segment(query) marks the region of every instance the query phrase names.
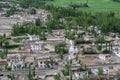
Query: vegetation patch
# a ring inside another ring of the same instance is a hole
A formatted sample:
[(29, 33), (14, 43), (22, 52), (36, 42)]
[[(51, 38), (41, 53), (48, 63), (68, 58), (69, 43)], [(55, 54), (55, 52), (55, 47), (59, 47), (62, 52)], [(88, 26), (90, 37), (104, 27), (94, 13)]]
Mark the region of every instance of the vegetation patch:
[(120, 0), (114, 0), (112, 1), (120, 2)]
[(78, 39), (80, 40), (75, 40), (75, 44), (91, 44), (93, 42), (89, 41), (82, 40)]
[(69, 6), (73, 8), (73, 9), (80, 8), (87, 8), (88, 6), (88, 4), (86, 3), (83, 3), (79, 4), (70, 4)]

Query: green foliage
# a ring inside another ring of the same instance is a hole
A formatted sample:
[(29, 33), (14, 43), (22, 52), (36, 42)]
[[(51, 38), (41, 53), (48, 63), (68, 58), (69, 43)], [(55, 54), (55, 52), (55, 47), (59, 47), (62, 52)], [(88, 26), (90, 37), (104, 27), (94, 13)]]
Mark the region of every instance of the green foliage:
[(75, 39), (75, 44), (88, 44), (93, 43), (91, 41), (87, 41), (78, 39), (76, 41)]
[(13, 25), (12, 33), (11, 31), (12, 36), (19, 36), (28, 34), (32, 35), (37, 34), (35, 35), (39, 35), (41, 40), (46, 40), (47, 38), (45, 36), (45, 31), (46, 31), (45, 27), (44, 27), (40, 25), (41, 26), (36, 26), (39, 24), (36, 22), (38, 24), (35, 24), (31, 22), (26, 22), (21, 25), (17, 24)]
[(27, 38), (16, 38), (18, 39), (14, 39), (14, 42), (18, 43), (22, 41), (23, 40), (29, 39)]
[(88, 4), (84, 3), (79, 3), (81, 4), (70, 4), (69, 6), (73, 8), (74, 9), (79, 8), (83, 8), (88, 7)]
[(50, 66), (48, 60), (45, 61), (46, 67), (46, 68), (50, 68)]
[(10, 45), (9, 42), (8, 38), (7, 38), (5, 33), (2, 37), (1, 44), (2, 47), (7, 49), (8, 48), (13, 48), (14, 46), (15, 45)]
[(28, 78), (30, 80), (35, 80), (36, 73), (35, 72), (35, 67), (31, 68), (31, 65), (29, 65), (29, 69)]
[(10, 80), (15, 80), (15, 78), (14, 74), (11, 74), (7, 76)]
[(103, 52), (101, 53), (106, 54), (110, 54), (112, 52), (109, 50), (105, 50), (107, 49), (103, 50)]
[(120, 15), (120, 10), (119, 12), (120, 7), (119, 3), (115, 2), (112, 1), (114, 0), (106, 0), (108, 1), (104, 0), (98, 0), (100, 1), (92, 0), (74, 0), (76, 1), (70, 0), (56, 0), (53, 2), (48, 3), (48, 5), (53, 5), (58, 7), (59, 5), (59, 7), (62, 6), (68, 6), (72, 3), (73, 4), (79, 5), (80, 3), (84, 3), (88, 4), (89, 8), (80, 8), (76, 10), (80, 10), (93, 13), (94, 14), (97, 12), (107, 12), (112, 11), (116, 13), (117, 17), (120, 16), (119, 13)]
[(103, 75), (103, 69), (102, 68), (98, 68), (98, 75), (101, 76)]
[(34, 78), (36, 75), (35, 71), (35, 67), (33, 67), (32, 72)]
[(36, 9), (35, 8), (31, 8), (29, 12), (31, 14), (36, 14)]
[(102, 46), (98, 45), (97, 48), (97, 50), (102, 50)]
[(8, 63), (5, 67), (5, 70), (10, 71), (11, 71), (11, 67), (9, 65), (8, 67)]
[(17, 48), (21, 45), (13, 44), (11, 45), (6, 45), (2, 47), (6, 49), (12, 49)]
[(96, 52), (91, 50), (92, 51), (83, 51), (83, 54), (98, 54)]
[(64, 43), (61, 43), (55, 46), (55, 51), (59, 56), (62, 60), (63, 59), (63, 55), (67, 53), (68, 53), (68, 49), (67, 48), (66, 43), (62, 42)]
[(60, 74), (56, 74), (58, 75), (55, 75), (54, 80), (62, 80), (60, 78)]
[(5, 59), (7, 57), (8, 51), (7, 49), (4, 49), (4, 51), (0, 53), (0, 58)]
[(5, 8), (9, 8), (10, 7), (9, 3), (0, 3), (0, 9)]
[(86, 64), (85, 66), (80, 66), (78, 69), (78, 71), (86, 71), (90, 68), (87, 68)]
[(65, 42), (63, 42), (55, 46), (55, 52), (58, 53), (59, 53), (61, 50), (64, 54), (68, 52), (67, 47)]
[(89, 68), (85, 65), (86, 66), (81, 66), (76, 70), (82, 72), (83, 71), (87, 71), (89, 73), (87, 74), (92, 74), (92, 72), (90, 68)]
[(35, 25), (37, 26), (41, 26), (42, 24), (39, 18), (38, 17), (35, 21)]
[(64, 29), (64, 27), (62, 23), (63, 22), (60, 22), (58, 15), (59, 17), (59, 13), (55, 14), (57, 15), (52, 14), (54, 15), (48, 15), (47, 18), (47, 23), (46, 24), (48, 29)]
[(96, 43), (106, 43), (107, 41), (102, 37), (98, 38), (95, 42)]
[(9, 9), (11, 10), (7, 10), (6, 17), (10, 17), (11, 15), (15, 14), (16, 8), (14, 6)]
[(120, 2), (120, 0), (114, 0), (112, 1)]
[(118, 72), (116, 78), (118, 79), (116, 80), (120, 80), (120, 73)]
[[(67, 61), (67, 65), (66, 63), (65, 66), (63, 70), (62, 71), (65, 76), (66, 76), (70, 75), (71, 71), (70, 67), (71, 68), (72, 61), (71, 59), (68, 63)], [(73, 76), (70, 76), (70, 80), (72, 77)]]
[(85, 76), (81, 79), (84, 80), (90, 80), (88, 76)]
[[(97, 13), (93, 14), (89, 12), (83, 11), (73, 10), (72, 8), (66, 7), (54, 7), (52, 4), (51, 6), (49, 5), (44, 8), (51, 11), (51, 13), (53, 13), (53, 16), (55, 16), (57, 20), (61, 18), (67, 19), (65, 18), (71, 17), (70, 23), (71, 22), (75, 22), (75, 24), (85, 27), (90, 26), (88, 25), (93, 25), (98, 26), (98, 27), (103, 33), (107, 34), (109, 32), (116, 32), (120, 33), (120, 26), (119, 28), (120, 23), (120, 19), (115, 17), (117, 15), (112, 11), (102, 13), (101, 11), (101, 13)], [(71, 26), (73, 25), (70, 25), (70, 27)], [(54, 23), (56, 23), (55, 21)], [(68, 24), (65, 25), (68, 25), (69, 26)], [(99, 16), (100, 15), (102, 16)]]
[(70, 65), (66, 64), (64, 70), (62, 70), (63, 74), (66, 76), (68, 76), (70, 73)]
[(19, 3), (21, 6), (21, 7), (25, 8), (34, 7), (38, 8), (43, 6), (49, 1), (54, 1), (52, 0), (22, 0), (16, 1), (12, 0), (15, 2)]

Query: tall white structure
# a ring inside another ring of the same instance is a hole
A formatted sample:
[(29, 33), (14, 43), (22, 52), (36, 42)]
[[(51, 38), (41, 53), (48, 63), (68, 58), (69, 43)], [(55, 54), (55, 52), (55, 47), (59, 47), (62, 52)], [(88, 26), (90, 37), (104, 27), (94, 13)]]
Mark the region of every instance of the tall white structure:
[(100, 53), (99, 58), (105, 61), (109, 60), (113, 57), (109, 54), (101, 54)]
[[(19, 54), (9, 54), (7, 55), (8, 67), (9, 65), (12, 69), (13, 70), (20, 68), (22, 68), (24, 66), (24, 62), (21, 55)], [(19, 68), (19, 66), (20, 66), (20, 67)]]
[(73, 46), (70, 46), (69, 50), (69, 54), (77, 54), (79, 52), (77, 47)]
[(39, 35), (28, 35), (30, 41), (35, 41), (40, 40)]
[(68, 58), (69, 60), (75, 58), (74, 54), (78, 54), (78, 52), (79, 52), (77, 47), (71, 46), (69, 49), (69, 57)]
[(35, 44), (31, 44), (30, 46), (32, 51), (37, 51), (42, 50), (42, 47), (44, 42), (42, 41), (38, 41), (40, 42), (35, 42)]

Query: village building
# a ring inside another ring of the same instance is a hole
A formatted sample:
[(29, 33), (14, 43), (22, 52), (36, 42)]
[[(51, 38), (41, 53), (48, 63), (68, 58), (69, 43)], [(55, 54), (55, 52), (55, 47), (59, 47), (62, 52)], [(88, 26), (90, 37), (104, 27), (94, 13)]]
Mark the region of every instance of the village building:
[[(101, 68), (103, 71), (103, 75), (107, 75), (110, 74), (109, 69), (108, 67), (105, 67)], [(97, 76), (99, 74), (99, 70), (94, 68), (94, 69), (91, 70), (93, 74)]]
[(48, 66), (51, 67), (52, 66), (50, 61), (50, 57), (45, 56), (47, 57), (45, 58), (46, 57), (42, 58), (42, 57), (37, 59), (38, 67), (39, 68), (47, 68)]
[(87, 71), (79, 72), (77, 71), (73, 73), (75, 78), (75, 80), (78, 80), (84, 78), (82, 77), (87, 77), (88, 76), (88, 72)]
[(31, 53), (38, 52), (44, 49), (44, 42), (42, 41), (24, 41), (23, 44), (24, 49), (31, 52)]
[(63, 37), (64, 37), (64, 30), (62, 29), (60, 30), (52, 30), (52, 34), (56, 36)]
[(7, 60), (5, 59), (0, 59), (0, 67), (1, 69), (5, 69), (5, 67), (7, 64)]
[(12, 70), (21, 69), (22, 69), (23, 66), (24, 68), (24, 58), (21, 58), (23, 57), (19, 54), (8, 54), (7, 56), (8, 66), (10, 66)]
[(92, 35), (85, 35), (84, 38), (84, 40), (89, 41), (95, 41), (97, 39)]
[(39, 41), (40, 40), (39, 35), (29, 35), (28, 33), (29, 40), (32, 41)]
[(112, 58), (111, 54), (100, 54), (99, 56), (99, 60), (100, 59), (104, 61), (108, 61), (113, 59)]
[(2, 10), (0, 12), (0, 16), (7, 14), (6, 13), (6, 11)]
[(87, 30), (91, 32), (94, 31), (95, 31), (97, 34), (99, 30), (97, 26), (96, 26), (90, 25), (92, 26), (89, 26)]
[(68, 41), (67, 44), (70, 45), (69, 49), (68, 53), (69, 51), (69, 57), (68, 58), (69, 60), (74, 58), (77, 53), (78, 55), (79, 51), (78, 49), (76, 45), (75, 47), (74, 44), (72, 40), (65, 40)]
[(15, 14), (10, 16), (12, 18), (21, 19), (23, 17), (19, 14)]
[(116, 56), (120, 57), (120, 48), (117, 48), (113, 50), (113, 52)]
[(25, 66), (29, 67), (27, 66), (31, 65), (31, 66), (35, 65), (35, 57), (33, 56), (25, 56), (25, 61), (24, 59)]
[(57, 60), (54, 56), (54, 58), (48, 53), (43, 53), (45, 54), (40, 54), (39, 57), (36, 57), (36, 61), (38, 68), (56, 68), (57, 66)]

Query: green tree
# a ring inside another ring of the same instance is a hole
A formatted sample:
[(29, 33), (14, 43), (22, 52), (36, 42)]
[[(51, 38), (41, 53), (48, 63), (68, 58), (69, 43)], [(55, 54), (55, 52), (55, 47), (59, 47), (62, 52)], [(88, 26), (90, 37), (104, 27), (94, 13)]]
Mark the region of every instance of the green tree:
[(5, 65), (5, 70), (10, 71), (11, 71), (11, 67), (9, 66), (7, 65), (9, 64)]
[(120, 73), (118, 72), (116, 78), (118, 79), (116, 80), (120, 80)]
[(36, 26), (41, 26), (41, 22), (39, 18), (38, 17), (35, 21)]
[(31, 8), (29, 12), (31, 13), (29, 14), (36, 14), (37, 12), (35, 8)]
[(62, 80), (60, 78), (60, 74), (56, 74), (58, 75), (55, 75), (54, 79), (57, 80)]
[(15, 80), (15, 78), (14, 74), (11, 74), (7, 76), (10, 80)]
[(98, 68), (98, 72), (99, 78), (101, 78), (103, 74), (103, 68)]
[(29, 71), (28, 78), (29, 80), (33, 80), (33, 77), (31, 69), (31, 65), (29, 65)]
[(36, 75), (35, 71), (35, 67), (33, 67), (32, 72), (34, 78)]

